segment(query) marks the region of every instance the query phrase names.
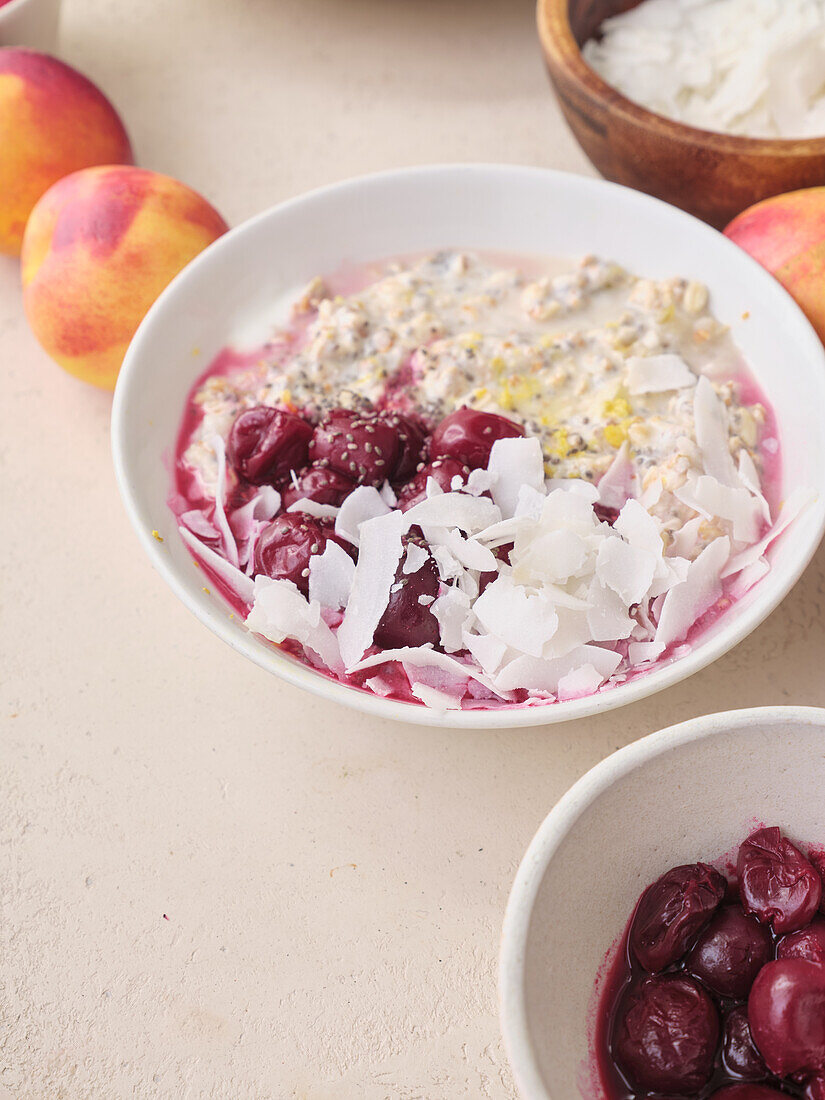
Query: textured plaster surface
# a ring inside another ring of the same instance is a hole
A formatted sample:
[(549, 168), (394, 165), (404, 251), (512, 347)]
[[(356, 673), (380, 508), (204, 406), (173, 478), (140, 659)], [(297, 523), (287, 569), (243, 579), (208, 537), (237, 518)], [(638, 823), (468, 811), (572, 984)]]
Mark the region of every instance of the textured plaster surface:
[[(2, 587), (0, 793), (0, 1100), (102, 1100), (215, 1097), (219, 1100), (445, 1100), (464, 1097), (512, 1100), (514, 1093), (497, 1026), (495, 976), (499, 928), (510, 883), (521, 854), (542, 818), (569, 785), (610, 750), (661, 726), (712, 710), (753, 704), (825, 702), (816, 656), (825, 644), (822, 553), (782, 608), (738, 650), (692, 680), (640, 705), (572, 726), (464, 734), (392, 725), (310, 698), (255, 669), (206, 632), (152, 573), (116, 497), (109, 455), (110, 398), (67, 377), (41, 353), (22, 319), (15, 263), (0, 257)], [(305, 189), (376, 168), (452, 159), (518, 161), (589, 172), (547, 90), (534, 39), (532, 0), (66, 0), (62, 54), (100, 83), (123, 112), (140, 161), (202, 189), (232, 223)]]

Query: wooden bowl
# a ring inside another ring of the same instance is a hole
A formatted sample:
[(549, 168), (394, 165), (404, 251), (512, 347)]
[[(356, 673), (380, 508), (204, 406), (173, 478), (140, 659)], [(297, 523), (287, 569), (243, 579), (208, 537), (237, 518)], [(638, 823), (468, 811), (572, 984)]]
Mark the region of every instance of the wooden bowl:
[(604, 81), (582, 58), (580, 47), (593, 36), (605, 19), (636, 6), (640, 0), (537, 0), (537, 18), (539, 34), (547, 68), (567, 122), (585, 153), (604, 177), (665, 200), (720, 228), (745, 208), (765, 198), (796, 189), (825, 184), (825, 138), (789, 140), (750, 138), (701, 130), (667, 118), (634, 103)]

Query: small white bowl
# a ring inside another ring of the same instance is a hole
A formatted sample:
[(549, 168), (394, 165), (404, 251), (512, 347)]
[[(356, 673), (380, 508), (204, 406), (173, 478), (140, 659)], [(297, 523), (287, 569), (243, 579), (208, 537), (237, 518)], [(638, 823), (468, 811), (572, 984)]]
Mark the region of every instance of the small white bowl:
[(799, 842), (825, 843), (825, 822), (821, 807), (825, 767), (825, 709), (774, 706), (709, 715), (662, 730), (614, 753), (589, 771), (565, 795), (542, 824), (519, 867), (506, 909), (501, 942), (499, 988), (502, 1033), (520, 1095), (526, 1100), (602, 1100), (603, 1094), (592, 1076), (591, 1045), (597, 976), (607, 953), (623, 933), (641, 891), (671, 866), (699, 861), (711, 862), (735, 850), (757, 821), (779, 826)]
[(0, 47), (11, 46), (19, 46), (44, 52), (50, 52), (55, 49), (58, 37), (60, 8), (61, 0), (12, 0), (0, 7)]
[[(172, 282), (144, 319), (126, 355), (115, 394), (112, 427), (115, 470), (127, 511), (154, 565), (186, 605), (221, 638), (264, 668), (313, 692), (376, 715), (425, 724), (478, 728), (536, 725), (584, 716), (638, 700), (677, 682), (721, 656), (754, 629), (777, 606), (803, 572), (822, 536), (825, 516), (825, 351), (804, 316), (780, 285), (734, 244), (696, 219), (643, 194), (598, 180), (544, 170), (512, 166), (456, 165), (399, 170), (345, 182), (286, 202), (248, 221), (214, 243)], [(286, 302), (315, 274), (333, 271), (344, 262), (359, 262), (447, 246), (562, 256), (599, 252), (637, 273), (657, 277), (680, 275), (708, 282), (717, 316), (729, 323), (756, 377), (774, 406), (784, 449), (784, 492), (800, 484), (818, 491), (818, 499), (771, 549), (772, 571), (709, 630), (685, 657), (593, 697), (522, 709), (437, 712), (422, 706), (379, 698), (329, 679), (249, 633), (218, 597), (206, 593), (166, 503), (170, 480), (163, 458), (173, 447), (189, 388), (224, 344), (255, 348), (285, 316)]]

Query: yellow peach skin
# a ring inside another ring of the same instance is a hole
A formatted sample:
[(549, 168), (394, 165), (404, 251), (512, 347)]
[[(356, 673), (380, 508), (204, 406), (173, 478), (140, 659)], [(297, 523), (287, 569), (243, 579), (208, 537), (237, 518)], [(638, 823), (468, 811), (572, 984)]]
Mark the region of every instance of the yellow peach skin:
[(825, 342), (825, 187), (816, 187), (788, 193), (765, 200), (749, 208), (735, 218), (723, 232), (771, 272), (792, 296), (808, 317), (821, 339)]
[(128, 344), (144, 315), (166, 285), (192, 259), (229, 227), (203, 197), (178, 181), (152, 171), (126, 166), (103, 166), (79, 171), (55, 183), (37, 203), (26, 227), (22, 252), (22, 277), (25, 311), (36, 337), (51, 357), (71, 374), (104, 388), (113, 388)]
[(0, 224), (0, 252), (19, 254), (27, 218), (38, 199), (57, 180), (81, 168), (112, 163), (132, 164), (133, 158), (129, 138), (114, 108), (98, 89), (80, 73), (54, 58), (29, 50), (9, 47), (0, 49)]

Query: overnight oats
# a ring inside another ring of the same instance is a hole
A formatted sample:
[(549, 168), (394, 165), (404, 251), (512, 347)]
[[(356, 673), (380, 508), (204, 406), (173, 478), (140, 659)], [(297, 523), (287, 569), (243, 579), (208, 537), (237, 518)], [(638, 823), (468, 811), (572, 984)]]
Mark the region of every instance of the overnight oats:
[(687, 652), (698, 633), (769, 572), (766, 549), (804, 504), (804, 494), (777, 501), (780, 454), (774, 419), (724, 325), (714, 318), (704, 285), (677, 277), (652, 282), (593, 256), (563, 265), (445, 250), (424, 258), (396, 260), (310, 283), (294, 305), (289, 323), (255, 354), (224, 351), (192, 390), (178, 439), (171, 505), (194, 559), (252, 631), (334, 678), (367, 692), (443, 709), (541, 705), (603, 691)]

